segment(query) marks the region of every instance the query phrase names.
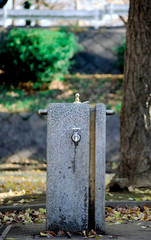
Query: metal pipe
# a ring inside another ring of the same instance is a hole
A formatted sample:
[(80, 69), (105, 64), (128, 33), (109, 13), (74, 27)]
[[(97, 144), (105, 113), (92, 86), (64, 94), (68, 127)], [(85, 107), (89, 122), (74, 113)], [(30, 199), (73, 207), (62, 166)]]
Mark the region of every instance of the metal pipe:
[(47, 109), (39, 109), (38, 112), (39, 115), (47, 115), (48, 111)]
[[(38, 112), (39, 115), (47, 115), (48, 111), (47, 109), (39, 109)], [(106, 110), (106, 115), (114, 115), (115, 113), (115, 111), (113, 110)]]
[(113, 110), (106, 110), (106, 115), (114, 115), (115, 113), (115, 111)]

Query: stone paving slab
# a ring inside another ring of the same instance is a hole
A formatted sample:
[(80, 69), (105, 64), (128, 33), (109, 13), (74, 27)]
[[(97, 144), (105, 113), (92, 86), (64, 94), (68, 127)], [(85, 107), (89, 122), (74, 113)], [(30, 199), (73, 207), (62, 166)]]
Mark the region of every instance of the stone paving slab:
[[(108, 240), (114, 239), (123, 240), (150, 240), (151, 238), (151, 221), (146, 221), (140, 222), (136, 222), (124, 224), (115, 225), (106, 225), (106, 228), (105, 235), (103, 235), (101, 239)], [(46, 237), (40, 237), (38, 233), (46, 231), (45, 230), (45, 224), (30, 224), (26, 225), (20, 224), (17, 223), (12, 226), (9, 232), (5, 238), (4, 239), (6, 240), (10, 238), (14, 238), (20, 240), (30, 240), (30, 239), (34, 240), (38, 240), (49, 239)], [(75, 236), (70, 239), (74, 240), (78, 240), (85, 239), (85, 238), (77, 236), (76, 238)], [(59, 239), (63, 240), (67, 240), (67, 238), (65, 237), (53, 237), (52, 240)]]
[(25, 225), (18, 223), (16, 224), (14, 224), (12, 228), (10, 230), (5, 239), (14, 238), (17, 240), (27, 240), (34, 239), (37, 234), (38, 236), (40, 232), (44, 232), (45, 230), (45, 224), (29, 224)]
[(120, 207), (130, 207), (132, 208), (138, 206), (138, 207), (142, 207), (146, 205), (147, 206), (151, 208), (151, 201), (128, 201), (124, 200), (126, 201), (106, 201), (105, 205), (108, 206), (115, 208)]
[(6, 224), (2, 225), (2, 228), (0, 230), (0, 240), (6, 239), (4, 238), (7, 236), (13, 225), (11, 224), (7, 225)]

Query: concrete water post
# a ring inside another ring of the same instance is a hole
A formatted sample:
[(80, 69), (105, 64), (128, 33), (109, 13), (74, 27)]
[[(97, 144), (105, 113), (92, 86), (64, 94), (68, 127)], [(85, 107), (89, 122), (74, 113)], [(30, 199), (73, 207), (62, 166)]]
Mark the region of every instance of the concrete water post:
[(84, 104), (80, 103), (79, 97), (76, 93), (75, 103), (50, 103), (47, 110), (39, 110), (39, 114), (47, 115), (47, 179), (46, 216), (46, 226), (47, 230), (62, 230), (74, 232), (79, 231), (95, 229), (98, 233), (105, 231), (105, 163), (106, 141), (106, 114), (112, 115), (114, 111), (106, 111), (105, 104), (96, 104), (95, 108), (90, 108), (88, 102)]
[[(53, 104), (49, 104), (48, 110), (47, 141), (47, 200), (46, 204), (47, 218), (47, 229), (59, 230), (60, 229), (73, 232), (88, 229), (88, 209), (89, 187), (89, 104), (75, 104), (63, 103)], [(73, 141), (72, 137), (74, 134), (74, 128), (77, 128), (79, 133), (80, 139), (77, 143)]]

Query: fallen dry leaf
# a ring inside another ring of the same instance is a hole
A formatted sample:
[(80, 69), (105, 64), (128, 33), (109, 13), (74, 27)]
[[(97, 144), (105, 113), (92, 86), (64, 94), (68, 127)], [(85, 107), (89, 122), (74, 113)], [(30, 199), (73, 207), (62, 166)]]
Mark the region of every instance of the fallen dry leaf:
[(92, 229), (88, 234), (88, 236), (91, 235), (96, 235), (96, 232)]
[[(151, 208), (145, 205), (143, 208), (136, 207), (132, 208), (117, 208), (117, 209), (109, 207), (106, 207), (106, 219), (105, 219), (107, 224), (117, 224), (126, 223), (130, 221), (151, 221)], [(39, 210), (27, 209), (22, 211), (18, 211), (6, 212), (4, 213), (0, 212), (0, 224), (6, 223), (10, 223), (14, 222), (27, 224), (36, 223), (45, 223), (46, 219), (46, 209), (40, 208)], [(91, 230), (88, 235), (87, 230), (83, 230), (83, 232), (78, 232), (74, 234), (78, 235), (82, 235), (81, 236), (93, 238), (98, 236), (94, 230)], [(70, 232), (66, 232), (62, 230), (58, 230), (57, 236), (66, 236), (71, 237), (71, 233)], [(47, 233), (55, 237), (55, 232), (51, 231)]]
[(151, 209), (146, 206), (144, 206), (144, 208), (135, 207), (133, 208), (119, 208), (115, 209), (115, 208), (106, 207), (106, 223), (109, 223), (118, 224), (134, 220), (135, 221), (142, 221), (151, 220)]
[(57, 236), (66, 236), (65, 232), (63, 230), (59, 230), (57, 234)]
[(52, 236), (56, 236), (55, 232), (53, 231), (46, 231), (46, 233), (51, 235)]
[(67, 237), (70, 238), (72, 237), (72, 234), (70, 232), (66, 232)]
[(47, 233), (40, 232), (40, 236), (45, 237), (47, 237)]

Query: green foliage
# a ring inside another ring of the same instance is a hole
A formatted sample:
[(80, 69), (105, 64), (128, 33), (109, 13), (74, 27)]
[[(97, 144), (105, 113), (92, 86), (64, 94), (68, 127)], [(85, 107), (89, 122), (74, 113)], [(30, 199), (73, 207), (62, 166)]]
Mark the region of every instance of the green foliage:
[(7, 40), (4, 45), (0, 47), (0, 67), (5, 73), (5, 83), (17, 86), (19, 82), (24, 82), (31, 81), (37, 84), (47, 82), (51, 82), (54, 76), (58, 78), (63, 74), (68, 73), (68, 70), (71, 64), (70, 60), (73, 56), (80, 48), (76, 38), (71, 32), (67, 33), (63, 31), (53, 31), (41, 29), (12, 29), (8, 35)]
[(116, 48), (117, 58), (117, 65), (121, 72), (123, 73), (124, 71), (124, 58), (125, 48), (126, 44), (125, 46), (126, 40), (124, 39), (122, 43), (119, 47)]
[(49, 103), (52, 102), (64, 102), (62, 101), (68, 102), (68, 100), (60, 99), (56, 99), (56, 96), (60, 93), (59, 90), (51, 90), (34, 92), (33, 94), (28, 94), (23, 90), (19, 89), (15, 89), (12, 87), (8, 89), (6, 87), (2, 86), (0, 86), (0, 111), (2, 112), (6, 110), (10, 112), (24, 112), (22, 111), (36, 112), (41, 108), (47, 108)]
[(118, 102), (117, 103), (115, 106), (115, 111), (116, 113), (120, 113), (121, 109), (121, 102), (122, 101)]

